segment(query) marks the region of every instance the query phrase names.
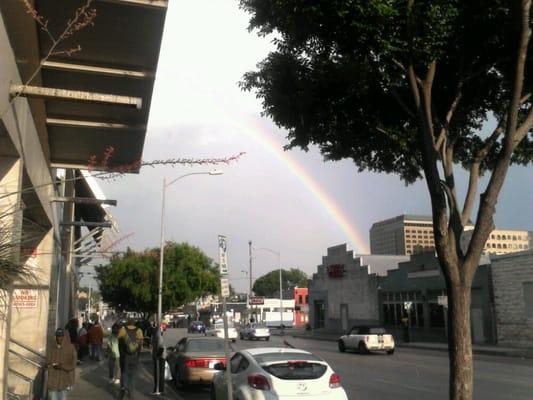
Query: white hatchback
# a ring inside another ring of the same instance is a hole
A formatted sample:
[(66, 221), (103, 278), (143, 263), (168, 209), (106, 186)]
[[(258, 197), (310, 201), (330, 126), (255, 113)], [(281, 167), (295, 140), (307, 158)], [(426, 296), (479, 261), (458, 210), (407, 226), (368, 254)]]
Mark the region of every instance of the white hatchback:
[[(254, 348), (237, 352), (230, 360), (231, 376), (234, 400), (293, 400), (297, 399), (316, 400), (349, 400), (340, 382), (340, 378), (325, 361), (313, 354), (303, 350), (288, 348)], [(211, 391), (211, 399), (218, 400), (227, 400), (227, 386), (224, 372), (220, 372), (214, 375)], [(217, 364), (214, 368), (223, 371), (224, 364)]]

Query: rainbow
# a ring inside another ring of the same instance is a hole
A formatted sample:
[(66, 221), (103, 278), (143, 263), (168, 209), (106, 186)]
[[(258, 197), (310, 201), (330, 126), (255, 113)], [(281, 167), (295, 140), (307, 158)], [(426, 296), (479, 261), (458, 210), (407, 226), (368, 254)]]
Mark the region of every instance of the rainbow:
[(347, 242), (353, 246), (354, 253), (359, 254), (369, 254), (364, 235), (353, 226), (348, 218), (336, 203), (311, 175), (307, 172), (301, 164), (290, 155), (275, 139), (274, 135), (262, 127), (251, 121), (243, 121), (241, 116), (231, 116), (231, 110), (223, 109), (221, 105), (209, 99), (212, 107), (219, 115), (223, 119), (239, 131), (250, 137), (258, 143), (272, 155), (285, 165), (300, 181), (304, 186), (318, 201), (347, 237)]

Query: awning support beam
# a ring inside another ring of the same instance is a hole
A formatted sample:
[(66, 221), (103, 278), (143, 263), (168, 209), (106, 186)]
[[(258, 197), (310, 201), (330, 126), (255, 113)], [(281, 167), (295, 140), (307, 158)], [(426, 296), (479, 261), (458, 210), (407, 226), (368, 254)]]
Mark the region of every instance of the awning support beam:
[(61, 223), (62, 226), (74, 226), (79, 227), (98, 228), (111, 228), (113, 223), (109, 222), (99, 222), (79, 221), (71, 221), (73, 222), (69, 222)]
[(139, 79), (154, 78), (155, 76), (153, 73), (149, 72), (140, 71), (124, 69), (95, 66), (47, 60), (41, 62), (43, 68), (56, 70), (87, 73), (104, 75), (122, 77), (135, 78)]
[(153, 8), (167, 9), (168, 5), (168, 0), (99, 0), (102, 1), (112, 3), (128, 5), (135, 6), (139, 6)]
[(146, 125), (131, 125), (119, 123), (109, 122), (95, 121), (77, 120), (54, 118), (46, 118), (46, 124), (50, 126), (77, 127), (85, 128), (104, 129), (118, 129), (141, 130), (146, 130)]
[(18, 96), (68, 101), (99, 103), (111, 105), (121, 105), (139, 109), (142, 108), (142, 99), (138, 97), (133, 97), (93, 92), (70, 90), (64, 89), (33, 86), (17, 84), (10, 84), (10, 95), (12, 98)]
[(53, 202), (72, 203), (78, 204), (99, 205), (103, 204), (107, 205), (116, 206), (117, 204), (117, 200), (107, 199), (83, 198), (85, 197), (54, 197), (50, 200)]

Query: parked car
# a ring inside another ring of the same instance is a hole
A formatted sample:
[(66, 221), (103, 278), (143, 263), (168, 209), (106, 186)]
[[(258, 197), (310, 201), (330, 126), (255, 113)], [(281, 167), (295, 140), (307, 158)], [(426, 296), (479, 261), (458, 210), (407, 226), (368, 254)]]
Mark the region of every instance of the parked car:
[(188, 332), (191, 333), (205, 333), (206, 329), (204, 322), (200, 321), (192, 321), (189, 326), (188, 328)]
[(386, 351), (387, 354), (392, 355), (395, 349), (395, 344), (393, 336), (391, 334), (387, 333), (385, 329), (380, 327), (359, 326), (361, 327), (353, 327), (347, 334), (340, 337), (338, 341), (338, 348), (341, 353), (349, 349), (357, 350), (362, 354), (368, 353), (370, 351)]
[(247, 339), (250, 340), (260, 340), (258, 339), (270, 340), (270, 332), (269, 328), (263, 325), (255, 324), (249, 324), (242, 328), (239, 335), (241, 340)]
[[(224, 338), (225, 336), (224, 331), (224, 327), (223, 323), (215, 323), (215, 324), (211, 326), (212, 327), (206, 329), (205, 334), (207, 336), (212, 336), (220, 338)], [(228, 328), (228, 339), (229, 339), (233, 342), (235, 342), (238, 336), (237, 330), (232, 326), (231, 326), (229, 327)]]
[(171, 347), (167, 348), (167, 360), (174, 382), (184, 388), (192, 384), (201, 385), (210, 385), (216, 371), (213, 367), (217, 364), (225, 365), (226, 361), (224, 350), (224, 342), (222, 339), (209, 337), (188, 337), (180, 340), (175, 347)]
[[(340, 382), (340, 378), (325, 361), (313, 354), (303, 350), (283, 348), (254, 348), (237, 352), (231, 359), (229, 363), (231, 371), (234, 398), (245, 400), (263, 399), (276, 400), (285, 400), (301, 398), (308, 400), (349, 400)], [(227, 389), (224, 373), (220, 372), (214, 376), (211, 388), (211, 399), (218, 400), (227, 400)], [(222, 371), (226, 369), (223, 364), (217, 364), (215, 368)]]

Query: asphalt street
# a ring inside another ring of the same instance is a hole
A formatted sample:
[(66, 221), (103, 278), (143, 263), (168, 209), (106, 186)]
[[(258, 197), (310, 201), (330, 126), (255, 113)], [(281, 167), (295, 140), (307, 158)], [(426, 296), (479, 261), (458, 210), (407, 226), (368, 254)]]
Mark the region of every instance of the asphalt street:
[[(398, 348), (394, 355), (378, 354), (362, 355), (355, 353), (338, 353), (336, 343), (306, 339), (293, 338), (289, 335), (284, 337), (272, 336), (271, 341), (238, 341), (232, 345), (234, 351), (251, 347), (284, 346), (283, 340), (294, 346), (311, 352), (318, 355), (328, 362), (341, 377), (343, 385), (350, 399), (365, 400), (397, 400), (406, 399), (429, 400), (448, 399), (448, 361), (446, 353), (435, 351)], [(528, 360), (495, 356), (475, 355), (475, 377), (474, 400), (531, 400), (533, 396), (533, 360)], [(209, 400), (209, 389), (191, 389), (186, 392), (175, 390), (178, 399)], [(169, 329), (165, 335), (165, 343), (168, 347), (174, 344), (187, 333), (182, 329)]]

